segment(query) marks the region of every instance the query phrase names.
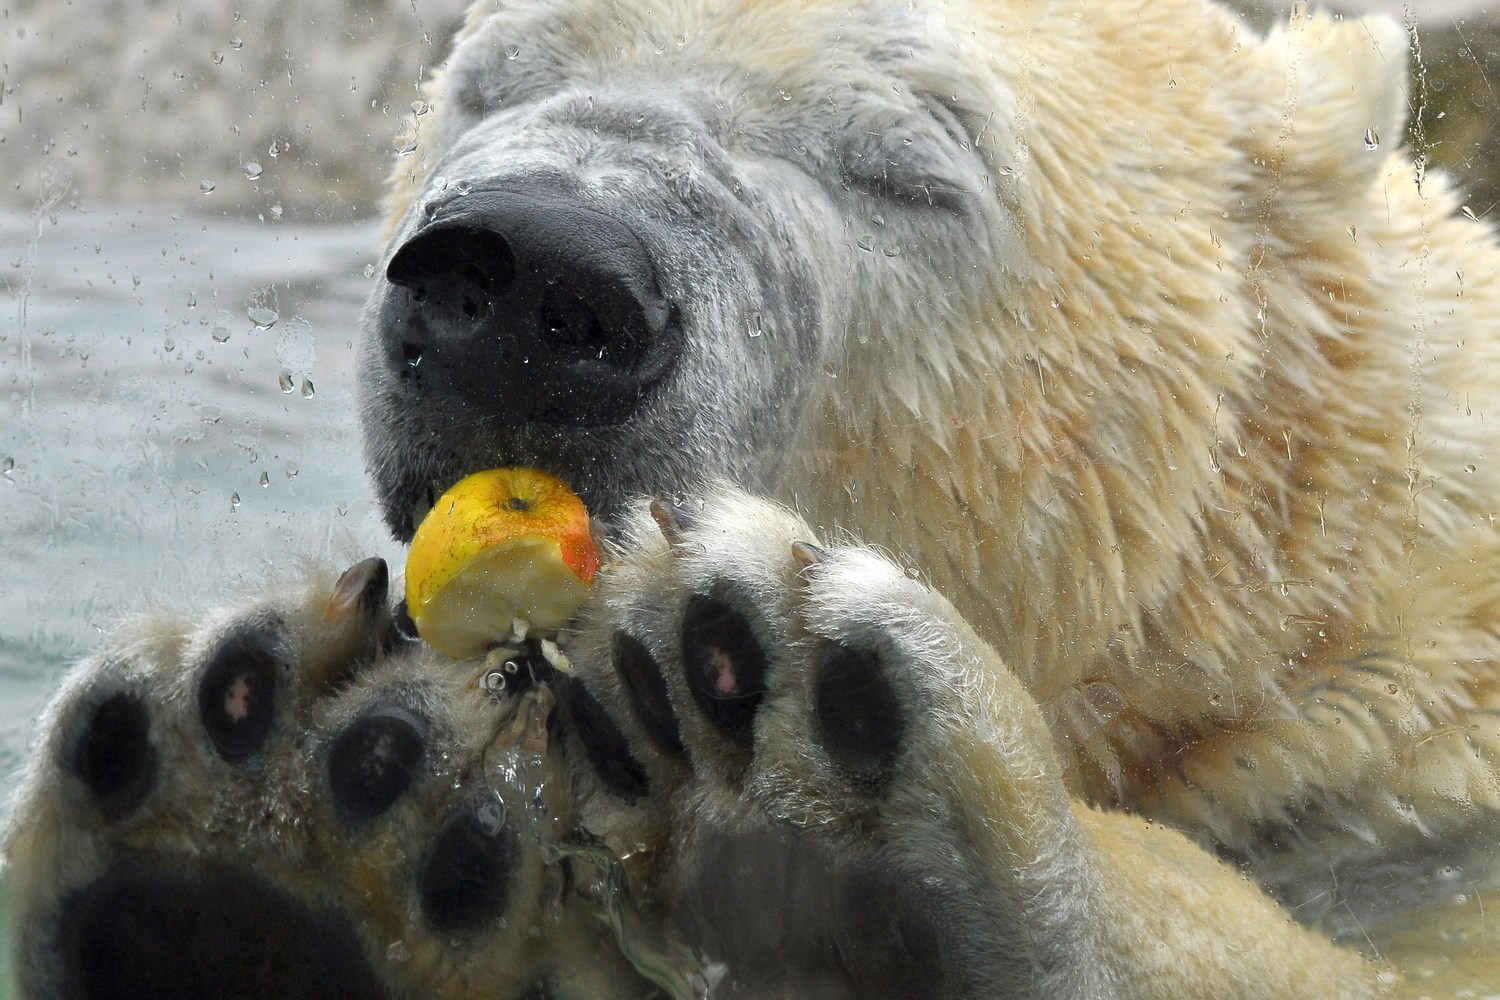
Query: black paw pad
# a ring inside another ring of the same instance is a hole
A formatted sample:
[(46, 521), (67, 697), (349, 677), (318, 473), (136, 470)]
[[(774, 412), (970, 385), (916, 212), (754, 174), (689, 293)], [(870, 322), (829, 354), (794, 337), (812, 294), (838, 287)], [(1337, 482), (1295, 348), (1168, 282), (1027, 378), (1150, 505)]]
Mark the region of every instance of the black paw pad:
[(645, 768), (634, 756), (623, 733), (593, 695), (577, 680), (569, 680), (558, 685), (566, 712), (593, 769), (600, 779), (611, 791), (632, 802), (649, 794), (650, 784)]
[(736, 742), (748, 746), (752, 739), (754, 718), (766, 689), (767, 662), (764, 650), (745, 616), (724, 602), (710, 596), (696, 595), (688, 601), (682, 624), (682, 647), (689, 688), (700, 710), (720, 730)]
[(358, 937), (342, 917), (288, 899), (247, 873), (223, 872), (191, 876), (122, 870), (108, 874), (65, 900), (58, 943), (64, 980), (55, 995), (80, 1000), (201, 1000), (205, 998), (277, 998), (281, 1000), (372, 1000), (389, 996), (366, 964)]
[(248, 627), (224, 639), (212, 655), (199, 683), (198, 700), (202, 722), (219, 753), (227, 761), (240, 762), (254, 755), (268, 741), (275, 719), (275, 693), (280, 664), (272, 646), (271, 638), (262, 627)]
[(467, 930), (484, 925), (504, 909), (519, 849), (514, 833), (503, 821), (503, 815), (495, 805), (485, 803), (475, 810), (461, 813), (448, 821), (422, 861), (418, 889), (421, 909), (429, 925), (439, 933)]
[(906, 723), (899, 700), (877, 654), (830, 640), (819, 653), (814, 685), (814, 712), (817, 735), (829, 757), (855, 781), (877, 787), (885, 784), (894, 770)]
[(671, 706), (664, 677), (658, 663), (642, 642), (623, 632), (616, 632), (613, 639), (612, 657), (613, 665), (625, 688), (626, 697), (633, 713), (651, 738), (663, 749), (677, 757), (686, 756), (676, 717)]
[(150, 741), (150, 716), (144, 700), (133, 694), (122, 692), (111, 696), (94, 707), (75, 742), (66, 755), (66, 763), (89, 790), (102, 813), (113, 820), (125, 816), (144, 800), (154, 781), (156, 769), (156, 752)]
[(383, 707), (370, 710), (351, 723), (333, 742), (329, 750), (328, 771), (332, 799), (341, 819), (351, 826), (357, 826), (377, 818), (399, 799), (411, 785), (422, 760), (427, 727), (423, 720), (399, 708)]

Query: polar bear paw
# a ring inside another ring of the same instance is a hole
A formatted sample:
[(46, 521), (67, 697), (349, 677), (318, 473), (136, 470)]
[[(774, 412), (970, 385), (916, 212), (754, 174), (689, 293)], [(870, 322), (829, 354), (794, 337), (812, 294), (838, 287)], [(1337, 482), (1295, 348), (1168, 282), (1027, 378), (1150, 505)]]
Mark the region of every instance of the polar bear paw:
[(823, 545), (785, 509), (721, 488), (699, 502), (634, 508), (622, 526), (597, 591), (564, 643), (571, 665), (523, 643), (474, 661), (450, 661), (404, 633), (390, 607), (386, 566), (378, 560), (200, 621), (146, 620), (81, 665), (49, 710), (6, 836), (17, 979), (24, 998), (446, 996), (495, 1000), (782, 998), (1191, 995), (1202, 959), (1127, 969), (1133, 955), (1171, 953), (1210, 932), (1233, 942), (1224, 981), (1252, 984), (1267, 950), (1296, 955), (1293, 981), (1222, 996), (1366, 996), (1369, 979), (1357, 960), (1295, 928), (1235, 875), (1174, 834), (1077, 806), (1067, 797), (1039, 710), (1010, 673), (942, 598), (866, 547)]
[[(33, 998), (377, 998), (411, 996), (538, 998), (639, 996), (641, 988), (569, 881), (569, 868), (543, 859), (541, 838), (519, 816), (566, 827), (572, 810), (545, 727), (551, 694), (515, 669), (485, 683), (486, 667), (443, 660), (393, 627), (385, 562), (372, 558), (353, 567), (336, 583), (314, 580), (290, 593), (197, 622), (145, 620), (79, 667), (42, 721), (43, 735), (13, 812), (7, 845), (15, 974), (21, 995)], [(587, 946), (587, 962), (562, 950)]]

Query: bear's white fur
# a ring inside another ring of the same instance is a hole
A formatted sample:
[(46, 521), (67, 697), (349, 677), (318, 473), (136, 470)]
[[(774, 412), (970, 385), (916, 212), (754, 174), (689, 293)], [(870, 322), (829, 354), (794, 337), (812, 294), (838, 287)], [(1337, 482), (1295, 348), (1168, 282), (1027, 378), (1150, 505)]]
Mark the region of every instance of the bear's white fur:
[[(843, 528), (916, 564), (1000, 653), (1042, 707), (1075, 791), (1182, 827), (1236, 855), (1298, 902), (1383, 860), (1490, 818), (1500, 798), (1496, 766), (1500, 595), (1492, 505), (1500, 480), (1494, 449), (1498, 253), (1491, 227), (1460, 212), (1461, 196), (1399, 146), (1406, 112), (1404, 32), (1387, 19), (1345, 20), (1300, 8), (1267, 38), (1202, 0), (1099, 3), (964, 2), (903, 6), (784, 3), (579, 3), (476, 4), (447, 72), (433, 82), (419, 165), (398, 170), (391, 225), (431, 195), (434, 176), (521, 163), (574, 166), (536, 139), (571, 106), (638, 93), (647, 128), (672, 100), (713, 109), (704, 127), (765, 199), (754, 208), (812, 258), (823, 333), (819, 354), (795, 361), (809, 394), (795, 445), (762, 464), (760, 482), (825, 528)], [(580, 140), (561, 141), (596, 192), (613, 182)], [(697, 375), (704, 397), (722, 391), (713, 377)]]

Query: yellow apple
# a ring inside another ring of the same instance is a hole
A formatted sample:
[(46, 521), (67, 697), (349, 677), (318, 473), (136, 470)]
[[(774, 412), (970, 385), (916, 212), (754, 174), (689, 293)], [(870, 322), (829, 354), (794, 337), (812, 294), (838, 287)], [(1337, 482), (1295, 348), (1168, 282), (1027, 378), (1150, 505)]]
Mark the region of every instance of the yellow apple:
[(408, 612), (422, 638), (439, 651), (454, 658), (473, 658), (511, 637), (517, 619), (540, 632), (564, 626), (587, 597), (601, 561), (584, 504), (561, 479), (535, 469), (510, 467), (474, 473), (460, 481), (441, 497), (416, 530), (408, 555), (405, 577)]

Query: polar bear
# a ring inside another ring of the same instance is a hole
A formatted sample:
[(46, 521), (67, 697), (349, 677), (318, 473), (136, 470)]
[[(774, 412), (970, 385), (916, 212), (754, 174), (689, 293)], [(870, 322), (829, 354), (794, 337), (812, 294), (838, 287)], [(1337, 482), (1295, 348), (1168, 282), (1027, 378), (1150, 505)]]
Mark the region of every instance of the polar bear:
[(1464, 215), (1448, 183), (1396, 146), (1404, 125), (1406, 37), (1394, 23), (1305, 12), (1260, 39), (1224, 10), (1195, 0), (1062, 6), (1043, 3), (660, 5), (559, 0), (478, 6), (431, 91), (416, 164), (398, 170), (385, 281), (371, 299), (363, 376), (368, 463), (392, 530), (404, 539), (441, 490), (475, 469), (520, 462), (561, 474), (606, 518), (634, 493), (670, 494), (714, 474), (785, 501), (826, 531), (847, 530), (918, 568), (1000, 654), (1043, 708), (1070, 786), (1087, 799), (1167, 822), (1238, 859), (1308, 916), (1342, 909), (1387, 859), (1494, 824), (1500, 631), (1495, 445), (1497, 252), (1491, 226)]
[[(368, 309), (361, 378), (368, 467), (392, 532), (406, 539), (440, 493), (468, 471), (509, 464), (540, 465), (573, 484), (618, 546), (616, 576), (577, 626), (574, 680), (519, 659), (452, 672), (390, 625), (382, 566), (197, 623), (150, 623), (87, 663), (49, 716), (11, 836), (23, 977), (30, 995), (118, 996), (133, 980), (260, 989), (499, 996), (1005, 996), (1371, 996), (1385, 987), (1377, 968), (1289, 921), (1230, 861), (1311, 922), (1410, 895), (1391, 878), (1494, 843), (1497, 601), (1490, 519), (1496, 240), (1438, 175), (1392, 145), (1403, 125), (1405, 36), (1392, 24), (1305, 13), (1263, 38), (1202, 0), (1059, 6), (1011, 0), (934, 5), (523, 0), (475, 4), (398, 171), (386, 257)], [(707, 656), (754, 697), (705, 704), (694, 678)], [(882, 547), (931, 583), (931, 591), (859, 546), (816, 543), (845, 533)], [(808, 522), (715, 484), (720, 479), (795, 507)], [(637, 497), (659, 496), (657, 540)]]

